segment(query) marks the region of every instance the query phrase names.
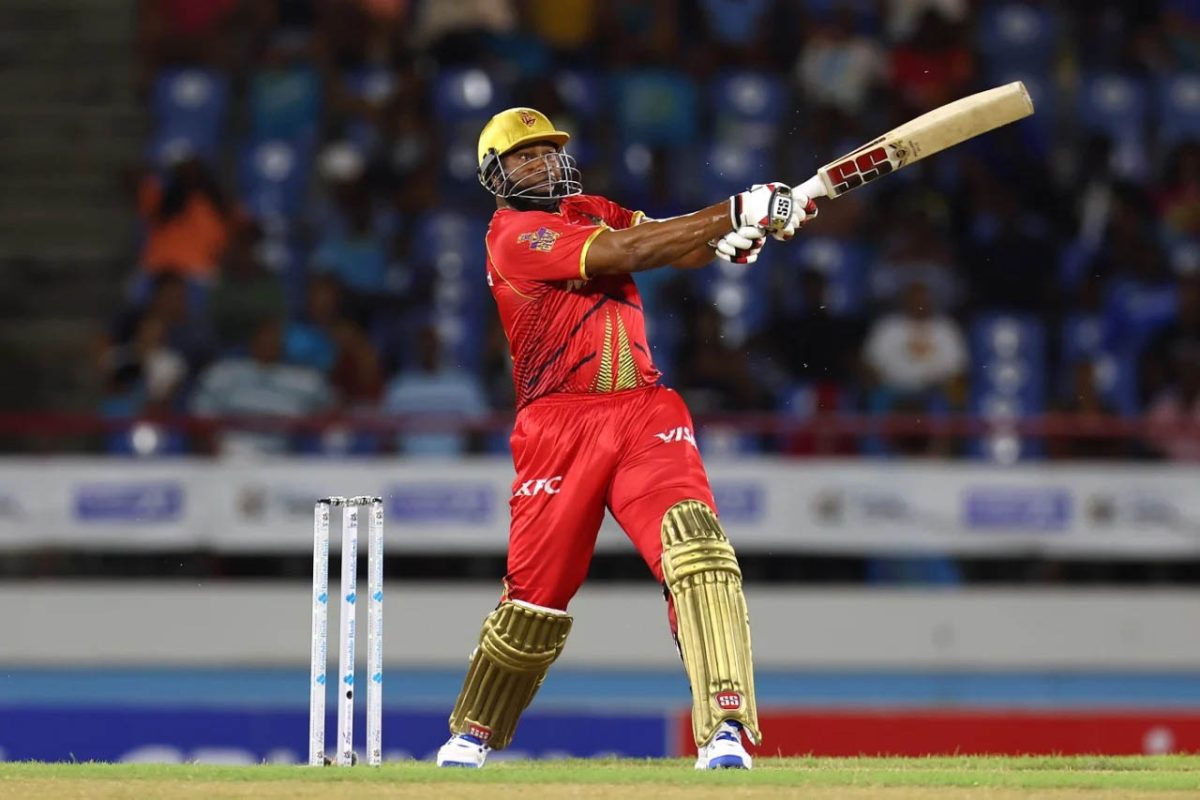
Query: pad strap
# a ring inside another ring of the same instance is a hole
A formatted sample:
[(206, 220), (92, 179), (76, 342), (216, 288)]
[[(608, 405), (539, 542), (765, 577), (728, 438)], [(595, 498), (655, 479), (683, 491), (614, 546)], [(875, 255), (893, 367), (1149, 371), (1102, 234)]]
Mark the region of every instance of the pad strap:
[(502, 749), (510, 743), (521, 714), (533, 699), (549, 668), (561, 653), (573, 619), (564, 612), (513, 601), (505, 601), (485, 619), (478, 646), (473, 653), (465, 681), (450, 718), (451, 733), (477, 736), (493, 749)]

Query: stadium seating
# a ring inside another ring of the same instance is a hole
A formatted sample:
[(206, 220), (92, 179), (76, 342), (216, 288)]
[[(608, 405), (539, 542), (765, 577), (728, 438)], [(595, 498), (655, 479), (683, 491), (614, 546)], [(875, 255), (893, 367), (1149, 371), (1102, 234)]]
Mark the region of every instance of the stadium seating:
[(1051, 67), (1055, 53), (1054, 42), (1057, 32), (1057, 25), (1051, 9), (1037, 4), (1017, 2), (990, 4), (982, 12), (978, 28), (980, 50), (987, 68), (1017, 69), (1045, 75)]
[(1192, 73), (1178, 73), (1159, 81), (1156, 86), (1156, 116), (1158, 136), (1161, 142), (1170, 145), (1185, 139), (1200, 137), (1200, 74)]
[(1044, 411), (1046, 393), (1045, 334), (1042, 324), (1031, 315), (988, 313), (974, 318), (969, 329), (971, 412), (985, 418), (994, 425), (993, 431), (972, 444), (972, 450), (987, 460), (1006, 463), (1036, 456), (1042, 452), (1040, 444), (1032, 440), (1019, 438), (1006, 430), (1006, 423), (1025, 415), (1035, 415)]
[(227, 79), (215, 70), (195, 68), (163, 70), (155, 79), (152, 93), (151, 104), (155, 127), (150, 152), (151, 158), (160, 164), (185, 151), (197, 154), (210, 161), (217, 160), (221, 149), (221, 139), (229, 106), (229, 88)]
[(312, 67), (296, 67), (282, 70), (270, 69), (258, 71), (252, 78), (249, 95), (251, 134), (256, 140), (276, 139), (291, 142), (299, 146), (311, 146), (315, 143), (322, 106), (320, 77)]
[(636, 141), (651, 146), (679, 146), (691, 143), (697, 133), (700, 108), (696, 86), (685, 73), (662, 69), (621, 72), (615, 75), (612, 81), (613, 108), (619, 133), (624, 141)]
[(238, 163), (238, 177), (239, 195), (246, 208), (271, 231), (286, 230), (287, 223), (296, 217), (304, 206), (311, 171), (311, 158), (302, 145), (284, 140), (275, 139), (247, 143), (242, 147)]
[(738, 71), (721, 73), (709, 85), (709, 111), (716, 123), (715, 133), (717, 140), (757, 148), (767, 147), (775, 143), (779, 136), (781, 118), (792, 109), (787, 100), (786, 83), (777, 75), (763, 72)]
[(509, 105), (508, 98), (503, 86), (486, 71), (478, 68), (444, 69), (437, 76), (432, 96), (435, 114), (443, 122), (454, 125), (467, 121), (472, 122), (485, 120), (497, 111)]

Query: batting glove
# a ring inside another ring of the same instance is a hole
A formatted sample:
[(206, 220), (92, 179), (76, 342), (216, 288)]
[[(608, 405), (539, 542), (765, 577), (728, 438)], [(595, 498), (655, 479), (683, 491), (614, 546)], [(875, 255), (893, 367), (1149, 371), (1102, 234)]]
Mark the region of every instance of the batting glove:
[(749, 190), (730, 197), (731, 223), (735, 231), (744, 226), (752, 225), (782, 241), (791, 240), (796, 230), (817, 214), (816, 204), (805, 195), (795, 195), (788, 185), (776, 182), (753, 185)]
[(751, 226), (742, 227), (725, 235), (711, 244), (714, 246), (717, 257), (729, 262), (739, 264), (752, 264), (757, 260), (758, 255), (765, 243), (765, 234), (756, 226)]

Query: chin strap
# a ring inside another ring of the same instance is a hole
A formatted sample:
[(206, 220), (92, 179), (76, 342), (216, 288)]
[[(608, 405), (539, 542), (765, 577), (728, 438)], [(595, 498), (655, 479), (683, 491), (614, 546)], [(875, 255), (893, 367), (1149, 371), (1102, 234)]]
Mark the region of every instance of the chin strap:
[(521, 198), (512, 197), (508, 198), (504, 198), (508, 205), (518, 211), (543, 211), (551, 213), (556, 213), (560, 208), (562, 198), (549, 198), (542, 200), (536, 200), (528, 198)]

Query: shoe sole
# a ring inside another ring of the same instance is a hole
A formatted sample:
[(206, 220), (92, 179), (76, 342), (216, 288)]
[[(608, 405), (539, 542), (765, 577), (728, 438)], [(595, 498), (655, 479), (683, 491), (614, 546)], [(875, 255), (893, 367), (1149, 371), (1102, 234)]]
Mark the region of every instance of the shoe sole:
[(481, 765), (465, 762), (444, 762), (437, 765), (440, 767), (465, 768), (479, 768)]
[(726, 756), (719, 756), (712, 759), (708, 762), (707, 769), (745, 769), (747, 768), (742, 758), (732, 755)]

